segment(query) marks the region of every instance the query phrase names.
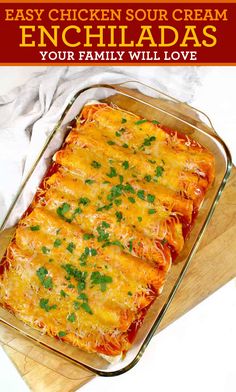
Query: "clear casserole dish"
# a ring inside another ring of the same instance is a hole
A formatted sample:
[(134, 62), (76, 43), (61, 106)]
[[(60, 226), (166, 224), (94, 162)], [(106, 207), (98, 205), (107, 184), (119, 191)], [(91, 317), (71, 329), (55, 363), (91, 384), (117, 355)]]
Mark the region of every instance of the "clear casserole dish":
[(157, 298), (148, 311), (143, 323), (139, 329), (131, 348), (127, 353), (124, 359), (110, 363), (99, 355), (87, 353), (74, 347), (45, 335), (27, 326), (6, 310), (0, 307), (0, 322), (13, 328), (17, 331), (53, 353), (60, 356), (76, 365), (80, 365), (97, 374), (104, 376), (112, 376), (121, 374), (133, 367), (138, 362), (163, 318), (182, 280), (217, 203), (230, 172), (231, 166), (231, 159), (228, 149), (224, 144), (215, 134), (209, 119), (202, 113), (158, 91), (138, 82), (127, 82), (119, 85), (96, 85), (78, 92), (67, 107), (60, 120), (47, 140), (43, 149), (22, 186), (1, 227), (0, 240), (0, 258), (2, 258), (11, 239), (14, 235), (15, 225), (29, 205), (42, 179), (54, 153), (59, 149), (64, 140), (71, 122), (78, 114), (83, 106), (89, 101), (95, 99), (101, 102), (112, 103), (120, 108), (141, 116), (145, 113), (145, 118), (152, 120), (156, 119), (166, 126), (190, 136), (213, 153), (216, 165), (216, 174), (213, 186), (208, 191), (190, 235), (185, 244), (184, 248), (169, 273), (162, 294)]

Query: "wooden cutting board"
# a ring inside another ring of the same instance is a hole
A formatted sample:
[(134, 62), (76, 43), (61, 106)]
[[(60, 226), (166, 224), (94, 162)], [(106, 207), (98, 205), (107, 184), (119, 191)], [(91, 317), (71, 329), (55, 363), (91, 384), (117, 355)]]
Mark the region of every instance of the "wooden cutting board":
[[(236, 169), (233, 169), (231, 176), (228, 182), (199, 248), (185, 277), (160, 327), (163, 328), (181, 316), (231, 279), (236, 276), (236, 242), (235, 238), (236, 228)], [(48, 353), (39, 348), (31, 347), (33, 345), (17, 335), (9, 329), (0, 326), (0, 339), (3, 343), (3, 347), (18, 369), (22, 376), (33, 392), (67, 392), (76, 390), (85, 383), (92, 379), (94, 375), (84, 369), (68, 364), (65, 360), (55, 358)], [(145, 361), (145, 356), (140, 360)], [(47, 367), (43, 365), (47, 363)]]

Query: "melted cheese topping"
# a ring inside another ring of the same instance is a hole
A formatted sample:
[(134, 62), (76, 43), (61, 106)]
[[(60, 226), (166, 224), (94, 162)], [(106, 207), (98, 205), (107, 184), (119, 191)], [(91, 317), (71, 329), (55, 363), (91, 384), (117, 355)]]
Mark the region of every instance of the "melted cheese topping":
[(45, 178), (30, 207), (18, 224), (14, 238), (9, 246), (4, 260), (6, 267), (0, 281), (0, 298), (2, 305), (14, 312), (17, 317), (32, 326), (90, 352), (97, 352), (109, 355), (116, 355), (127, 351), (131, 343), (130, 335), (133, 326), (139, 323), (143, 316), (143, 312), (161, 292), (173, 257), (180, 253), (184, 245), (184, 231), (191, 226), (193, 215), (201, 203), (208, 187), (214, 177), (214, 160), (210, 152), (196, 142), (173, 131), (163, 129), (158, 124), (104, 104), (85, 106), (75, 128), (70, 132), (62, 149), (54, 155), (54, 163), (49, 174)]

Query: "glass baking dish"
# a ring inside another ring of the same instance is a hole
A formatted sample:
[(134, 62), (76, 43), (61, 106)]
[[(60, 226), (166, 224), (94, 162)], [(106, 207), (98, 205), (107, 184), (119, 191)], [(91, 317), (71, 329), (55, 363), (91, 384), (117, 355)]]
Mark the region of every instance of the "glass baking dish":
[(50, 351), (49, 356), (53, 354), (59, 356), (64, 362), (71, 361), (74, 373), (75, 366), (80, 365), (96, 374), (104, 376), (113, 376), (121, 374), (132, 368), (139, 360), (163, 318), (183, 278), (207, 226), (224, 187), (232, 166), (230, 154), (224, 143), (216, 134), (208, 117), (203, 113), (157, 90), (136, 81), (130, 81), (117, 85), (95, 85), (77, 92), (62, 115), (60, 120), (47, 139), (41, 152), (20, 189), (1, 227), (0, 236), (0, 260), (4, 254), (7, 246), (14, 234), (17, 221), (28, 207), (47, 168), (51, 163), (52, 154), (59, 149), (69, 130), (71, 122), (78, 114), (86, 102), (96, 99), (103, 102), (107, 102), (151, 120), (156, 119), (161, 123), (171, 128), (189, 135), (209, 149), (215, 155), (216, 169), (216, 175), (213, 185), (209, 190), (204, 201), (190, 235), (186, 242), (183, 250), (169, 272), (162, 294), (155, 301), (149, 309), (143, 323), (138, 332), (131, 348), (123, 359), (115, 360), (111, 363), (97, 354), (90, 354), (72, 346), (45, 335), (25, 325), (13, 315), (6, 310), (0, 307), (0, 322), (6, 327), (10, 327), (42, 348)]

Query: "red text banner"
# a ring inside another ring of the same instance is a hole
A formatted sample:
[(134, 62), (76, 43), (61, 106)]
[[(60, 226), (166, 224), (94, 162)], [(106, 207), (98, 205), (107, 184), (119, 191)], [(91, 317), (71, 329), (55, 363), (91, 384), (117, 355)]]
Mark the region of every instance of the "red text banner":
[(143, 4), (125, 3), (115, 4), (73, 3), (0, 3), (1, 31), (0, 39), (1, 43), (0, 64), (41, 64), (100, 65), (104, 64), (123, 65), (145, 64), (156, 65), (180, 64), (184, 65), (205, 64), (236, 64), (236, 54), (234, 41), (236, 20), (236, 4), (230, 3), (205, 4), (199, 3), (147, 3)]

